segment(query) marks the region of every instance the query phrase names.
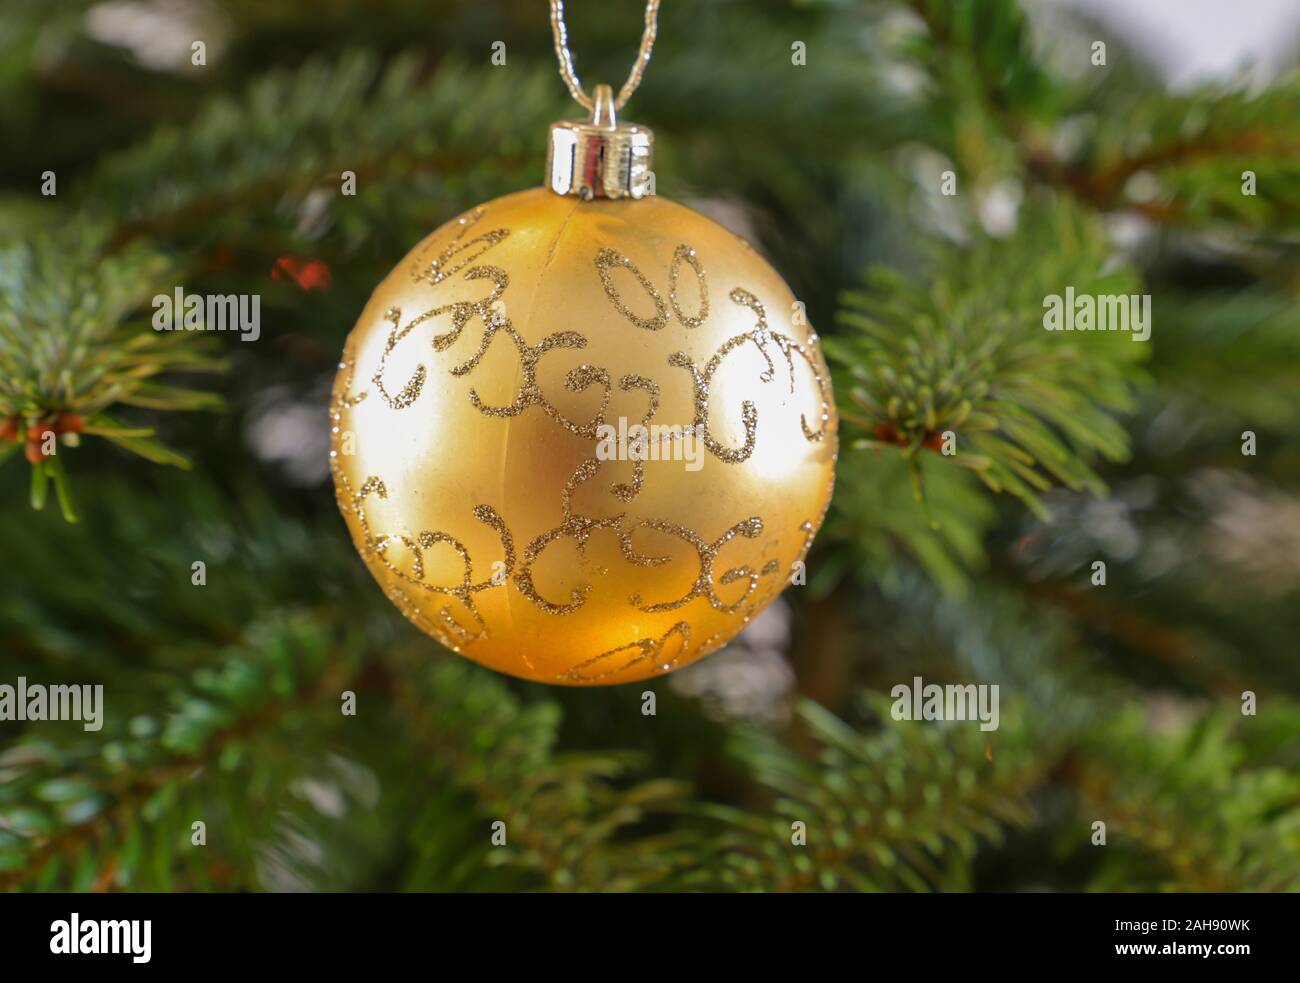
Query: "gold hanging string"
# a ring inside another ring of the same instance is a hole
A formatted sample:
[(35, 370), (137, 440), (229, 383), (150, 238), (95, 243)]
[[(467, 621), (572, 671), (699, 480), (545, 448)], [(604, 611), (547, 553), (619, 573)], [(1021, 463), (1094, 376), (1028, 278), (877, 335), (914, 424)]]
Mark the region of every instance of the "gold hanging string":
[[(573, 56), (568, 46), (563, 0), (550, 0), (550, 16), (556, 52), (561, 74), (572, 96), (584, 109), (594, 110), (594, 101), (584, 90), (574, 68)], [(637, 56), (630, 73), (614, 101), (614, 110), (621, 110), (640, 83), (651, 54), (657, 31), (657, 14), (661, 0), (647, 0), (645, 15), (645, 26)]]

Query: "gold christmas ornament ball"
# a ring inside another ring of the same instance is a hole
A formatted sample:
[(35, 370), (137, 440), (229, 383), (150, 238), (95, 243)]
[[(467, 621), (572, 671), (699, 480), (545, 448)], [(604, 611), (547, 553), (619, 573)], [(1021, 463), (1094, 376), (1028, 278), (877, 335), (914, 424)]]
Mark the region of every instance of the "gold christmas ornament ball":
[(612, 684), (644, 679), (685, 665), (724, 645), (791, 582), (802, 583), (802, 561), (830, 502), (837, 442), (830, 378), (815, 334), (787, 285), (747, 243), (700, 214), (658, 196), (591, 200), (539, 188), (496, 199), (445, 224), (420, 243), (376, 289), (347, 342), (333, 393), (331, 463), (339, 505), (361, 556), (388, 597), (419, 628), (459, 654), (504, 673), (554, 684)]

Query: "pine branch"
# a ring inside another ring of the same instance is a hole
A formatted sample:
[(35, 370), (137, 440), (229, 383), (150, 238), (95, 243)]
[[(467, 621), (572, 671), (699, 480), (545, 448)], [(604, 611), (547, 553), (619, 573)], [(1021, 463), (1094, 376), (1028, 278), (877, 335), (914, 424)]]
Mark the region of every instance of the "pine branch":
[[(1091, 612), (1085, 618), (1067, 617), (1016, 591), (984, 582), (968, 597), (956, 598), (917, 578), (900, 586), (868, 619), (865, 630), (900, 647), (886, 665), (904, 663), (926, 678), (990, 679), (1017, 696), (1019, 744), (1028, 749), (1039, 771), (1033, 799), (1058, 802), (1054, 816), (1040, 816), (1040, 822), (1059, 829), (1061, 848), (1092, 872), (1088, 887), (1094, 890), (1294, 890), (1300, 839), (1300, 779), (1296, 779), (1300, 709), (1274, 689), (1255, 684), (1259, 701), (1255, 717), (1240, 713), (1241, 679), (1234, 690), (1207, 687), (1208, 698), (1189, 698), (1139, 685), (1122, 675), (1130, 666), (1106, 667), (1079, 637), (1079, 624), (1105, 626), (1112, 618)], [(1092, 822), (1106, 821), (1108, 842), (1103, 851), (1091, 844)], [(1182, 661), (1198, 663), (1206, 657), (1204, 644), (1180, 654)], [(1060, 801), (1059, 790), (1070, 791), (1068, 809)]]
[[(1137, 714), (1130, 714), (1107, 729), (1095, 731), (1087, 747), (1087, 757), (1075, 762), (1077, 787), (1096, 819), (1107, 821), (1108, 850), (1136, 846), (1161, 859), (1164, 867), (1150, 888), (1213, 892), (1258, 891), (1294, 891), (1300, 888), (1300, 779), (1291, 738), (1269, 755), (1246, 754), (1257, 718), (1243, 717), (1237, 707), (1204, 715), (1193, 725), (1153, 735)], [(1300, 727), (1300, 709), (1274, 698), (1260, 711), (1272, 717), (1274, 733), (1294, 735)], [(1102, 889), (1137, 886), (1130, 866), (1121, 874), (1104, 870), (1097, 886)]]
[[(636, 777), (645, 764), (637, 756), (615, 752), (558, 755), (555, 749), (560, 711), (552, 701), (521, 703), (500, 678), (458, 659), (445, 658), (425, 666), (406, 662), (400, 672), (397, 702), (411, 739), (423, 752), (418, 759), (432, 764), (429, 781), (448, 782), (470, 795), (479, 823), (473, 854), (477, 861), (461, 874), (465, 881), (448, 883), (455, 871), (447, 871), (443, 855), (426, 854), (407, 871), (406, 886), (417, 889), (483, 886), (482, 870), (505, 867), (528, 874), (534, 886), (555, 890), (644, 890), (656, 886), (673, 872), (673, 856), (689, 842), (686, 834), (627, 837), (630, 831), (657, 816), (660, 821), (681, 808), (688, 790), (680, 782)], [(414, 842), (438, 842), (432, 824), (442, 821), (443, 809), (426, 817), (415, 831)], [(503, 822), (504, 844), (489, 846), (492, 822)]]
[[(1208, 86), (1188, 94), (1171, 94), (1150, 84), (1135, 86), (1133, 73), (1097, 67), (1090, 82), (1056, 79), (1036, 52), (1028, 20), (1017, 0), (909, 0), (902, 4), (924, 24), (925, 38), (908, 37), (901, 52), (935, 81), (930, 111), (949, 120), (947, 148), (973, 178), (989, 180), (982, 172), (1016, 172), (1075, 196), (1080, 202), (1100, 211), (1130, 209), (1159, 224), (1190, 226), (1216, 221), (1255, 230), (1293, 227), (1300, 214), (1300, 134), (1292, 123), (1300, 96), (1300, 72), (1257, 92)], [(1055, 149), (1054, 139), (1065, 124), (1082, 137), (1067, 154)], [(1256, 191), (1243, 194), (1243, 171), (1255, 174)], [(1136, 53), (1122, 50), (1111, 57), (1136, 59)], [(1131, 183), (1139, 175), (1147, 179), (1144, 187)]]
[(1158, 404), (1187, 421), (1183, 429), (1205, 443), (1208, 451), (1239, 439), (1243, 429), (1290, 434), (1298, 422), (1300, 402), (1293, 397), (1300, 385), (1300, 321), (1294, 296), (1284, 289), (1265, 284), (1253, 290), (1233, 292), (1169, 293), (1160, 298), (1162, 317), (1179, 328), (1163, 339), (1152, 367)]
[[(861, 447), (841, 453), (836, 482), (836, 494), (814, 558), (809, 565), (814, 585), (825, 587), (846, 579), (892, 587), (906, 580), (913, 562), (950, 593), (959, 594), (968, 587), (970, 573), (984, 565), (984, 538), (996, 519), (996, 509), (981, 487), (966, 473), (934, 454), (919, 454), (909, 461), (893, 447)], [(916, 488), (924, 488), (924, 497), (918, 505)]]
[(50, 484), (54, 485), (65, 519), (75, 521), (61, 448), (78, 447), (82, 433), (100, 437), (155, 462), (187, 467), (186, 459), (153, 440), (153, 428), (124, 426), (108, 413), (117, 406), (140, 406), (158, 410), (214, 409), (222, 405), (215, 396), (192, 389), (160, 385), (158, 379), (173, 373), (214, 371), (223, 367), (206, 342), (186, 333), (148, 331), (135, 314), (169, 277), (172, 267), (162, 255), (141, 247), (112, 258), (100, 259), (101, 232), (78, 225), (59, 234), (41, 234), (0, 247), (0, 441), (8, 441), (11, 454), (22, 444), (32, 468), (32, 506), (42, 508)]
[[(828, 353), (848, 374), (841, 405), (856, 447), (896, 448), (908, 462), (948, 446), (945, 462), (971, 470), (992, 492), (1008, 491), (1042, 515), (1040, 493), (1056, 483), (1101, 494), (1105, 486), (1090, 464), (1097, 456), (1120, 460), (1128, 451), (1128, 437), (1113, 415), (1132, 409), (1139, 376), (1134, 366), (1147, 352), (1126, 334), (1044, 331), (1044, 298), (1072, 287), (1080, 293), (1128, 295), (1138, 286), (1130, 270), (1109, 271), (1109, 250), (1099, 225), (1071, 208), (1045, 203), (1028, 213), (1012, 239), (980, 237), (964, 248), (937, 246), (934, 268), (925, 282), (876, 269), (866, 291), (847, 294), (841, 321), (853, 333), (826, 340)], [(860, 466), (850, 457), (845, 466)]]
[[(880, 728), (859, 733), (816, 705), (803, 704), (799, 715), (820, 747), (816, 760), (807, 760), (764, 734), (740, 734), (736, 750), (774, 797), (770, 812), (748, 813), (725, 807), (709, 807), (706, 813), (729, 827), (709, 843), (710, 857), (687, 882), (708, 889), (795, 891), (814, 890), (928, 890), (969, 888), (969, 863), (981, 840), (999, 841), (1004, 824), (1025, 825), (1032, 819), (1026, 793), (1040, 779), (1045, 753), (1035, 756), (1016, 723), (1003, 718), (1001, 731), (989, 736), (970, 724), (943, 728), (892, 721), (886, 699), (871, 699), (868, 704), (880, 721)], [(807, 847), (792, 845), (793, 823), (804, 823)]]
[[(1038, 146), (1030, 152), (1030, 173), (1061, 186), (1095, 208), (1106, 211), (1130, 207), (1161, 223), (1182, 226), (1231, 223), (1244, 229), (1277, 231), (1293, 226), (1300, 215), (1300, 133), (1292, 123), (1300, 97), (1300, 72), (1258, 93), (1207, 88), (1187, 95), (1111, 93), (1094, 109), (1100, 118), (1122, 122), (1122, 126), (1096, 126), (1087, 130), (1089, 138), (1064, 162)], [(1256, 185), (1251, 194), (1244, 193), (1243, 180), (1246, 171), (1253, 173)], [(1145, 186), (1134, 185), (1138, 176), (1145, 178)]]
[[(143, 145), (107, 159), (88, 183), (79, 204), (114, 224), (113, 249), (143, 237), (178, 244), (204, 244), (251, 235), (291, 238), (309, 214), (312, 227), (350, 226), (372, 209), (374, 225), (401, 204), (409, 213), (412, 201), (438, 200), (443, 209), (494, 196), (515, 182), (533, 183), (532, 136), (559, 114), (559, 92), (535, 72), (526, 78), (448, 60), (427, 76), (418, 57), (409, 55), (382, 61), (372, 52), (355, 51), (333, 60), (315, 59), (291, 72), (273, 71), (254, 82), (242, 98), (216, 97), (185, 129), (160, 128)], [(344, 171), (353, 172), (357, 197), (342, 194)]]
[[(190, 835), (190, 820), (210, 815), (196, 803), (213, 791), (215, 774), (245, 769), (248, 782), (271, 765), (257, 759), (256, 747), (269, 731), (300, 729), (323, 702), (337, 712), (338, 694), (349, 685), (358, 665), (327, 640), (314, 623), (301, 620), (252, 627), (247, 648), (226, 653), (221, 670), (199, 669), (163, 721), (149, 716), (112, 720), (98, 736), (107, 741), (59, 743), (48, 740), (21, 740), (2, 759), (9, 776), (0, 793), (0, 889), (38, 888), (60, 882), (80, 891), (102, 882), (139, 888), (151, 883), (166, 889), (186, 863), (175, 847)], [(213, 829), (214, 846), (203, 863), (207, 873), (253, 853), (246, 842), (232, 842), (227, 829), (220, 840)], [(148, 867), (139, 853), (149, 837), (161, 842), (167, 858), (164, 867)], [(248, 884), (253, 872), (246, 867), (232, 874)]]

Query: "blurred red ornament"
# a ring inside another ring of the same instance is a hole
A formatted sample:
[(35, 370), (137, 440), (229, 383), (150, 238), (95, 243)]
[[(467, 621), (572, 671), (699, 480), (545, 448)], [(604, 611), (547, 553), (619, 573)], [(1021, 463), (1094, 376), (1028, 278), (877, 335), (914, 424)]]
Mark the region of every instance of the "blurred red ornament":
[(322, 261), (302, 258), (290, 255), (278, 257), (272, 271), (272, 279), (291, 279), (304, 290), (323, 290), (328, 288), (331, 282), (331, 272), (328, 266)]

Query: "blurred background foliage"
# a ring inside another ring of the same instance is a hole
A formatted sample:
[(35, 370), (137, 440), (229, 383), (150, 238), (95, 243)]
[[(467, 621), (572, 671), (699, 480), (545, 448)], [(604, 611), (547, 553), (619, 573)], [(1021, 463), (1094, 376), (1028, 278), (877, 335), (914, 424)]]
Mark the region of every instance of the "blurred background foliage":
[[(353, 552), (327, 483), (325, 402), (343, 340), (372, 288), (420, 236), (469, 205), (539, 182), (547, 123), (576, 113), (557, 77), (541, 0), (266, 3), (259, 0), (6, 0), (0, 18), (0, 414), (17, 437), (0, 443), (0, 681), (104, 683), (105, 728), (0, 721), (0, 884), (8, 889), (347, 890), (1295, 890), (1300, 888), (1300, 271), (1300, 102), (1295, 23), (1273, 72), (1170, 89), (1147, 51), (1080, 5), (984, 0), (667, 0), (651, 69), (626, 114), (656, 129), (658, 190), (716, 216), (755, 242), (786, 276), (827, 343), (845, 422), (836, 497), (808, 576), (721, 654), (655, 683), (658, 716), (642, 716), (641, 686), (568, 692), (507, 679), (441, 652), (388, 605)], [(260, 293), (264, 328), (257, 344), (150, 332), (148, 299), (181, 283), (191, 292)], [(1065, 289), (1152, 294), (1153, 339), (1044, 332), (1041, 299)], [(1001, 728), (892, 721), (887, 693), (918, 674), (928, 681), (1001, 685)], [(640, 4), (573, 1), (568, 16), (582, 78), (622, 80), (639, 29)], [(21, 454), (26, 426), (75, 418), (80, 440), (50, 473)], [(338, 195), (340, 171), (357, 173), (358, 195)], [(357, 692), (358, 717), (340, 715), (341, 691)], [(936, 452), (943, 430), (957, 433), (958, 455)], [(508, 846), (489, 845), (493, 821), (507, 822)], [(207, 822), (207, 846), (190, 846), (193, 821)], [(194, 560), (207, 562), (207, 586), (190, 586)], [(807, 847), (790, 845), (794, 821), (807, 823)], [(192, 41), (206, 42), (206, 66), (191, 65)], [(1107, 847), (1091, 845), (1096, 820), (1107, 822)], [(507, 64), (490, 64), (492, 42), (506, 42)], [(43, 172), (56, 174), (57, 196), (40, 195)], [(943, 172), (956, 174), (958, 195), (940, 194)], [(1090, 583), (1094, 561), (1107, 563), (1106, 586)], [(61, 506), (32, 511), (55, 485)]]

